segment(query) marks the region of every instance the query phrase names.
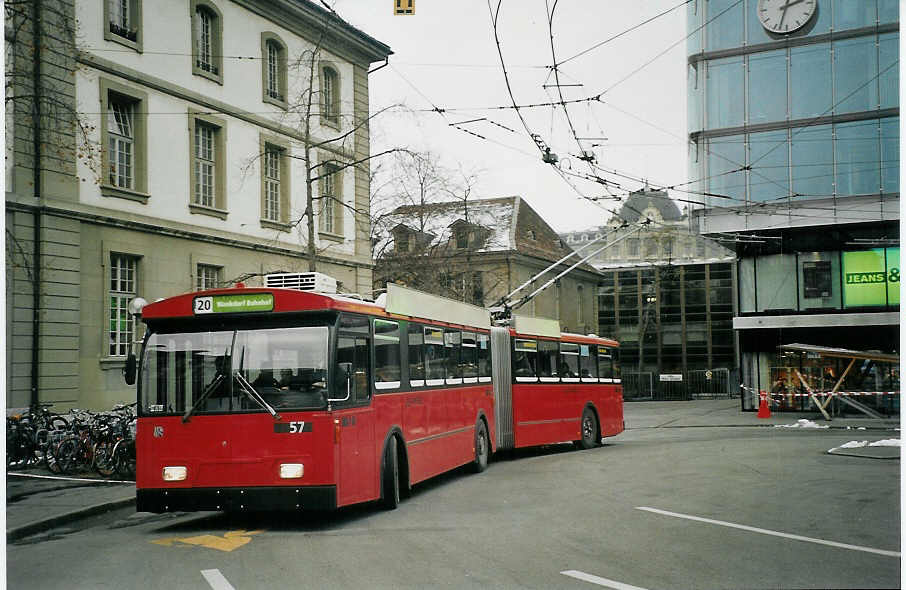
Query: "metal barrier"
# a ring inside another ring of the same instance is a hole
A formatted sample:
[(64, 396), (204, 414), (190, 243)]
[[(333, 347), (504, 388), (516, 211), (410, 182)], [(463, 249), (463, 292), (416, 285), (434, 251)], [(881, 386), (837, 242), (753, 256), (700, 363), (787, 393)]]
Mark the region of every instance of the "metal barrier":
[(717, 369), (698, 370), (688, 371), (688, 377), (689, 391), (693, 399), (701, 399), (730, 398), (739, 396), (738, 383), (734, 383), (730, 376), (737, 371), (726, 368), (715, 368)]
[(628, 372), (624, 369), (622, 372), (623, 395), (625, 400), (650, 400), (654, 399), (654, 392), (652, 374), (651, 372)]
[(716, 369), (695, 370), (684, 373), (657, 374), (650, 372), (623, 372), (624, 399), (632, 401), (640, 400), (669, 401), (700, 399), (725, 399), (740, 397), (738, 370), (726, 368), (714, 368)]

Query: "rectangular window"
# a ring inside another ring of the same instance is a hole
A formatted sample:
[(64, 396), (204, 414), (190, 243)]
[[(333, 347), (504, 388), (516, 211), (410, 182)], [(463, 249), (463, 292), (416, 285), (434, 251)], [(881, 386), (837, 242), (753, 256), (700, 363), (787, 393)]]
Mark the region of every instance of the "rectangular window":
[(109, 183), (115, 187), (131, 189), (135, 188), (134, 175), (134, 149), (135, 145), (134, 104), (116, 96), (110, 94), (108, 101), (107, 127), (109, 146), (108, 158), (109, 166)]
[(109, 20), (110, 32), (125, 38), (131, 41), (136, 41), (137, 36), (133, 23), (133, 17), (131, 5), (131, 0), (109, 0)]
[(197, 264), (196, 285), (196, 289), (200, 291), (219, 287), (221, 283), (221, 267), (217, 266), (202, 264)]
[(216, 171), (215, 148), (215, 127), (199, 122), (195, 123), (195, 179), (194, 200), (195, 204), (213, 208), (215, 204), (215, 185)]
[(421, 325), (410, 323), (408, 327), (408, 348), (409, 382), (410, 386), (417, 387), (425, 385), (425, 372), (424, 331)]
[(375, 388), (379, 390), (395, 389), (400, 387), (401, 362), (400, 355), (400, 331), (398, 322), (374, 319), (374, 360)]
[(108, 352), (109, 356), (127, 356), (129, 344), (132, 340), (135, 328), (135, 320), (128, 310), (128, 304), (137, 294), (137, 259), (131, 256), (119, 254), (111, 254), (110, 263), (109, 318), (109, 341)]
[(558, 369), (559, 376), (565, 381), (578, 381), (579, 373), (579, 345), (572, 343), (560, 343), (560, 361)]
[(281, 197), (280, 174), (281, 154), (282, 150), (271, 145), (266, 145), (264, 153), (264, 219), (272, 221), (280, 221), (281, 217), (280, 205)]
[(582, 381), (596, 382), (598, 377), (597, 356), (594, 352), (594, 346), (584, 344), (579, 346), (579, 373)]
[(424, 327), (424, 360), (426, 379), (426, 385), (443, 385), (445, 376), (445, 359), (444, 332), (442, 328)]
[(832, 288), (831, 262), (828, 260), (821, 261), (803, 262), (802, 267), (805, 298), (826, 298), (831, 296)]
[(537, 356), (538, 344), (536, 340), (532, 340), (516, 339), (515, 343), (513, 360), (514, 364), (513, 371), (516, 382), (526, 382), (537, 381)]
[(836, 183), (836, 195), (876, 194), (880, 192), (880, 130), (878, 119), (836, 124), (834, 128), (835, 141)]
[(558, 370), (559, 344), (555, 341), (540, 340), (539, 343), (539, 358), (538, 373), (541, 381), (558, 381)]
[(480, 382), (490, 382), (492, 367), (491, 360), (490, 337), (488, 334), (477, 334), (477, 341), (478, 363), (478, 373)]
[(337, 167), (326, 163), (322, 168), (323, 174), (321, 180), (320, 231), (336, 235), (342, 234), (341, 218), (341, 211), (342, 197), (340, 193), (340, 177)]
[(708, 129), (712, 129), (739, 126), (744, 123), (745, 96), (744, 91), (744, 73), (743, 60), (740, 56), (713, 60), (708, 62), (707, 71), (706, 121)]

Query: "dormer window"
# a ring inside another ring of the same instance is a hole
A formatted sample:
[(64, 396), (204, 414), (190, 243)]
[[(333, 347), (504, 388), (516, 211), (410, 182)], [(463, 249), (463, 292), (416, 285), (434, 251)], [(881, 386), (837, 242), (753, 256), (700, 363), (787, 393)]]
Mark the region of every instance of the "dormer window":
[(405, 233), (399, 233), (395, 239), (395, 248), (397, 252), (408, 252), (410, 249), (410, 238), (409, 234)]
[(469, 232), (461, 229), (456, 232), (455, 241), (456, 239), (456, 248), (460, 249), (464, 249), (468, 247), (469, 239)]

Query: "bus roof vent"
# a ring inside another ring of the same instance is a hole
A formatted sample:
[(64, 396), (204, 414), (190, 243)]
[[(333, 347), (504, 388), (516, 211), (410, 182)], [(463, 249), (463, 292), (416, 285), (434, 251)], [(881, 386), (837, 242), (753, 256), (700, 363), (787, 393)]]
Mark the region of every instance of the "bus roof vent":
[(337, 294), (337, 283), (336, 279), (321, 273), (315, 272), (306, 272), (304, 273), (284, 273), (270, 274), (265, 277), (267, 287), (292, 289), (330, 294)]

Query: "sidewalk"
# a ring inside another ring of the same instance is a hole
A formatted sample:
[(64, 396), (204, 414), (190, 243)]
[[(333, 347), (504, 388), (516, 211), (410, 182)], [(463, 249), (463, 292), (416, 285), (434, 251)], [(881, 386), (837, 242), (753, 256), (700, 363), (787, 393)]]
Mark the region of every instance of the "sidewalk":
[[(31, 468), (6, 473), (6, 525), (7, 543), (84, 518), (129, 505), (135, 506), (135, 483), (116, 483), (104, 480), (95, 474), (88, 473), (70, 479), (56, 478), (50, 479), (51, 475), (46, 469)], [(77, 479), (88, 479), (91, 481), (77, 481)]]
[[(8, 472), (6, 488), (6, 527), (8, 543), (90, 516), (135, 504), (135, 483), (115, 483), (90, 473), (80, 476), (90, 481), (61, 478), (50, 479), (30, 476), (51, 476), (44, 468)], [(755, 412), (741, 412), (739, 399), (667, 402), (624, 402), (626, 430), (662, 428), (743, 427), (777, 428), (778, 432), (798, 423), (800, 419), (810, 421), (806, 426), (848, 431), (844, 437), (853, 440), (873, 440), (900, 438), (900, 419), (837, 418), (828, 423), (817, 413), (774, 413), (768, 419), (758, 419)], [(836, 454), (881, 459), (899, 459), (899, 447), (866, 447), (842, 450)]]

